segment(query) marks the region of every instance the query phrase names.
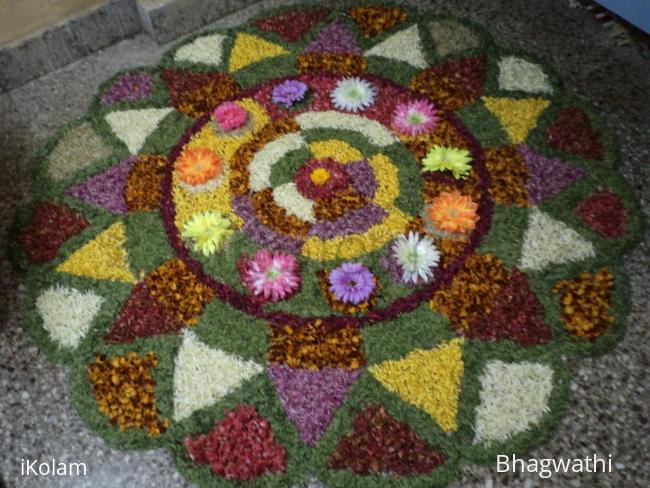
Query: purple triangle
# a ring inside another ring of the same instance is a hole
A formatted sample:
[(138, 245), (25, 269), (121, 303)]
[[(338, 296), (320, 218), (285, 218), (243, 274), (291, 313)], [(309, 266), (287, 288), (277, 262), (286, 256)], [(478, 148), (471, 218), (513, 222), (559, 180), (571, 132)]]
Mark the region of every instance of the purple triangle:
[(347, 54), (362, 55), (362, 50), (358, 45), (352, 33), (343, 21), (335, 21), (322, 29), (317, 38), (307, 45), (304, 51), (306, 53), (321, 53), (325, 52), (330, 53)]
[(334, 414), (342, 404), (348, 391), (357, 382), (362, 370), (349, 370), (330, 368), (324, 368), (320, 370), (300, 369), (294, 369), (285, 365), (273, 365), (268, 368), (269, 376), (276, 388), (279, 397), (287, 415), (297, 427), (301, 441), (313, 446), (324, 434)]
[(536, 205), (541, 201), (551, 198), (571, 183), (585, 176), (585, 172), (579, 168), (571, 166), (556, 158), (551, 158), (534, 152), (525, 145), (519, 145), (518, 147), (523, 156), (530, 173), (527, 185), (530, 203)]
[(133, 165), (137, 161), (137, 157), (131, 157), (111, 167), (107, 170), (90, 178), (83, 182), (70, 188), (67, 193), (72, 196), (85, 201), (90, 204), (105, 208), (110, 211), (117, 214), (123, 214), (127, 213), (127, 206), (124, 197), (124, 190), (127, 183), (127, 179)]

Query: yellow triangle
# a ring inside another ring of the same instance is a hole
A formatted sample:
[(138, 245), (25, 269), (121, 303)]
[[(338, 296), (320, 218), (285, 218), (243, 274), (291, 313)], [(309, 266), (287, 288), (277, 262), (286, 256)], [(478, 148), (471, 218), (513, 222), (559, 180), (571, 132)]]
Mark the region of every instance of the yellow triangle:
[(402, 359), (398, 360), (389, 360), (369, 368), (374, 377), (389, 390), (397, 394), (404, 400), (427, 412), (447, 432), (457, 430), (457, 413), (461, 379), (463, 374), (464, 366), (462, 359), (462, 339), (454, 339), (432, 350), (415, 349)]
[(117, 222), (73, 253), (68, 259), (56, 268), (58, 272), (65, 272), (73, 275), (101, 280), (125, 281), (133, 284), (136, 280), (130, 269), (126, 252), (123, 246), (126, 241), (125, 227), (122, 222)]
[(239, 33), (236, 38), (235, 42), (230, 55), (229, 66), (229, 71), (233, 72), (264, 59), (279, 56), (285, 54), (290, 54), (283, 47), (265, 40), (259, 37), (244, 33)]
[(501, 124), (506, 131), (512, 143), (519, 143), (524, 142), (530, 130), (536, 126), (539, 115), (549, 106), (549, 101), (542, 98), (530, 98), (522, 99), (502, 98), (482, 97), (484, 104), (499, 120)]

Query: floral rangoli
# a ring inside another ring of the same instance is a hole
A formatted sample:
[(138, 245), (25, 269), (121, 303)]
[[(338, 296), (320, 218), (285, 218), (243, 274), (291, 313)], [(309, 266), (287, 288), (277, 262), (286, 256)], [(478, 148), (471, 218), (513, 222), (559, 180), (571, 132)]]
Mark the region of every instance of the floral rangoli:
[(309, 5), (266, 12), (238, 28), (202, 33), (171, 49), (158, 66), (122, 72), (103, 85), (86, 117), (65, 127), (43, 150), (36, 184), (38, 199), (18, 220), (15, 259), (26, 268), (29, 291), (26, 326), (49, 356), (70, 366), (71, 398), (87, 424), (111, 445), (124, 449), (166, 447), (185, 476), (200, 486), (299, 486), (316, 477), (326, 486), (443, 486), (455, 480), (460, 462), (492, 462), (499, 453), (521, 452), (549, 438), (568, 405), (570, 358), (601, 353), (616, 343), (624, 331), (629, 293), (620, 257), (638, 240), (641, 223), (636, 203), (616, 168), (619, 156), (607, 128), (588, 106), (567, 95), (553, 72), (528, 55), (498, 47), (484, 29), (456, 17), (430, 15), (403, 7), (370, 5), (336, 11)]

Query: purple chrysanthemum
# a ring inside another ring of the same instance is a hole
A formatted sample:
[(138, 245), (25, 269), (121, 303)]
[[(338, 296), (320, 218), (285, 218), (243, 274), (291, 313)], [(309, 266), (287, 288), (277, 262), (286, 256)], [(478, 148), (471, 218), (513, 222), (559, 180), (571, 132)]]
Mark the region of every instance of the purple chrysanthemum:
[(155, 82), (153, 77), (146, 73), (127, 73), (118, 78), (107, 92), (101, 98), (101, 105), (109, 105), (121, 102), (134, 102), (140, 100), (149, 96), (153, 90)]
[(335, 296), (339, 300), (345, 303), (352, 303), (356, 305), (368, 299), (372, 294), (376, 286), (375, 278), (368, 268), (360, 263), (347, 262), (331, 271), (329, 275), (330, 290)]
[(275, 86), (273, 90), (272, 97), (273, 102), (277, 104), (282, 104), (288, 108), (290, 107), (295, 103), (304, 99), (306, 93), (308, 88), (306, 84), (297, 80), (287, 80), (282, 83)]

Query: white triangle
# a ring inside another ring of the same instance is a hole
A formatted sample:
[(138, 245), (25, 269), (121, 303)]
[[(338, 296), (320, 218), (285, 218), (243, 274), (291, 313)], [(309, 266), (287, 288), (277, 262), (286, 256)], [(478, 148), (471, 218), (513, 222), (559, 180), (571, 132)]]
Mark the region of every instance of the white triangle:
[(421, 47), (421, 41), (418, 26), (415, 24), (410, 27), (394, 34), (372, 48), (365, 53), (365, 56), (378, 56), (405, 62), (417, 68), (424, 68), (428, 65)]
[(166, 108), (159, 108), (137, 109), (111, 112), (104, 117), (117, 137), (122, 140), (132, 154), (136, 154), (142, 147), (147, 137), (153, 133), (162, 119), (174, 109), (170, 107)]
[(508, 363), (497, 360), (492, 360), (486, 364), (480, 379), (481, 385), (480, 402), (476, 409), (474, 443), (491, 444), (495, 442), (503, 442), (515, 435), (528, 430), (539, 423), (544, 414), (549, 411), (549, 400), (553, 387), (554, 370), (545, 363), (532, 362)]
[(539, 270), (550, 264), (560, 264), (572, 261), (578, 261), (596, 256), (593, 245), (564, 223), (554, 219), (545, 213), (541, 212), (537, 207), (532, 207), (529, 216), (528, 228), (524, 236), (522, 251), (519, 267), (522, 269)]
[(63, 347), (70, 348), (76, 348), (89, 329), (104, 300), (105, 299), (89, 291), (84, 293), (76, 289), (58, 285), (50, 287), (42, 292), (36, 300), (36, 308), (43, 321), (43, 326), (53, 340)]
[(498, 78), (499, 88), (503, 90), (514, 91), (522, 91), (532, 93), (552, 93), (553, 90), (548, 77), (540, 65), (536, 64), (515, 56), (507, 56), (500, 59), (498, 63), (499, 73)]
[(186, 330), (184, 334), (183, 341), (175, 360), (174, 379), (174, 417), (177, 421), (188, 417), (194, 412), (200, 409), (211, 405), (228, 394), (255, 375), (263, 372), (263, 367), (252, 361), (246, 361), (236, 355), (230, 354), (218, 349), (214, 349), (199, 341), (193, 332)]
[(174, 56), (174, 61), (186, 61), (194, 63), (200, 63), (217, 66), (221, 63), (223, 54), (223, 42), (226, 40), (227, 36), (219, 34), (197, 37), (194, 41), (180, 47), (176, 52)]

